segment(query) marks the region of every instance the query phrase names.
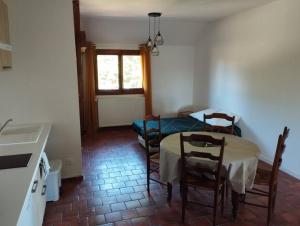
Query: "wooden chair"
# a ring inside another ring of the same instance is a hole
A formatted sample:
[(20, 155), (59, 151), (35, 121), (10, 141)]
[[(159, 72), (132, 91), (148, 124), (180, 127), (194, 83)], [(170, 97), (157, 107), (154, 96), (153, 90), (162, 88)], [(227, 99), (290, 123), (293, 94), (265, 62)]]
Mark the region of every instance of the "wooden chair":
[[(222, 164), (223, 160), (225, 138), (220, 139), (216, 139), (210, 136), (204, 135), (199, 135), (193, 134), (189, 136), (184, 136), (181, 132), (180, 136), (181, 156), (181, 185), (182, 207), (182, 223), (185, 219), (185, 210), (187, 201), (188, 185), (192, 186), (201, 190), (209, 190), (214, 192), (214, 201), (213, 205), (202, 204), (197, 202), (197, 204), (207, 207), (213, 208), (213, 225), (216, 226), (216, 217), (217, 209), (220, 203), (219, 199), (221, 195), (221, 206), (222, 214), (223, 216), (224, 204), (224, 198), (225, 178), (221, 175), (224, 168)], [(220, 147), (220, 152), (219, 156), (215, 156), (207, 152), (194, 152), (196, 151), (186, 152), (184, 144), (188, 142), (199, 142), (207, 144), (215, 145)], [(209, 161), (216, 164), (215, 167), (209, 167), (199, 163), (193, 165), (189, 164), (191, 159), (195, 157), (201, 158), (204, 160)]]
[[(272, 170), (269, 170), (258, 168), (254, 184), (254, 188), (246, 191), (246, 194), (249, 193), (256, 195), (267, 197), (268, 201), (267, 205), (263, 205), (246, 201), (246, 195), (243, 195), (241, 201), (242, 203), (254, 206), (266, 208), (268, 209), (267, 226), (269, 226), (271, 221), (272, 216), (274, 212), (275, 205), (277, 192), (278, 178), (279, 169), (281, 165), (282, 161), (282, 156), (284, 152), (285, 148), (285, 143), (287, 136), (288, 138), (289, 130), (286, 126), (283, 132), (284, 133), (279, 135), (277, 144), (276, 151), (273, 163)], [(263, 186), (263, 189), (257, 188), (257, 186)]]
[[(207, 123), (206, 120), (209, 119), (217, 118), (226, 120), (231, 122), (231, 126), (227, 127), (221, 126), (212, 125), (208, 125), (203, 128), (203, 130), (209, 132), (213, 132), (229, 134), (236, 135), (234, 128), (235, 116), (232, 117), (227, 115), (228, 114), (220, 113), (213, 113), (209, 115), (204, 114), (204, 122)], [(230, 165), (227, 172), (226, 187), (226, 195), (227, 199), (228, 199), (231, 186), (229, 180), (229, 176), (231, 169), (231, 165)]]
[(231, 126), (227, 127), (221, 126), (212, 125), (208, 125), (204, 127), (204, 130), (210, 132), (214, 132), (230, 134), (236, 135), (234, 130), (234, 126), (235, 116), (232, 117), (227, 115), (228, 114), (220, 113), (213, 113), (209, 115), (204, 114), (204, 122), (207, 123), (206, 120), (209, 119), (215, 119), (213, 118), (223, 119), (231, 122)]
[[(147, 188), (148, 194), (150, 191), (150, 180), (154, 181), (160, 184), (165, 185), (167, 185), (154, 178), (149, 177), (152, 173), (156, 173), (159, 174), (159, 166), (160, 146), (160, 142), (162, 138), (161, 132), (161, 128), (160, 117), (161, 116), (147, 115), (144, 120), (143, 122), (144, 128), (144, 136), (146, 153), (147, 171)], [(167, 184), (168, 186), (168, 200), (172, 199), (171, 198), (171, 192), (172, 188), (171, 184)], [(150, 121), (155, 122), (157, 126), (148, 129), (148, 125), (147, 125)], [(154, 148), (158, 150), (156, 151), (150, 150), (150, 148)]]
[[(143, 120), (144, 131), (144, 135), (145, 145), (146, 149), (154, 148), (158, 149), (157, 150), (158, 153), (160, 149), (160, 142), (162, 138), (161, 132), (161, 128), (160, 115), (156, 116), (152, 115), (146, 115), (144, 121)], [(152, 123), (153, 121), (155, 125), (156, 123), (155, 127), (149, 128), (148, 129), (148, 124), (151, 120)], [(148, 144), (148, 148), (147, 146)]]

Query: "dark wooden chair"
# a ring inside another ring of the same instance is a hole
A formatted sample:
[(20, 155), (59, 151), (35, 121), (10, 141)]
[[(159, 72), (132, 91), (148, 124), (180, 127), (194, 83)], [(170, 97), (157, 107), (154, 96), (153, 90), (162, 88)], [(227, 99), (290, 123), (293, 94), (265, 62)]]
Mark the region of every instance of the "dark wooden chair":
[[(268, 209), (267, 226), (269, 226), (271, 221), (272, 216), (274, 212), (275, 205), (277, 192), (278, 178), (279, 169), (281, 165), (282, 161), (282, 156), (284, 152), (285, 148), (285, 143), (287, 136), (288, 138), (289, 130), (286, 126), (283, 132), (284, 133), (279, 135), (277, 144), (276, 151), (272, 167), (272, 170), (268, 170), (260, 168), (257, 169), (257, 173), (255, 179), (254, 188), (245, 192), (252, 194), (266, 197), (268, 201), (267, 205), (263, 205), (246, 201), (246, 195), (242, 196), (241, 202), (249, 205), (266, 208)], [(264, 188), (257, 188), (258, 185)]]
[[(160, 116), (148, 115), (144, 119), (143, 123), (144, 127), (144, 132), (145, 148), (146, 152), (147, 172), (147, 188), (148, 194), (150, 191), (150, 180), (154, 181), (160, 184), (165, 185), (167, 185), (161, 182), (157, 179), (150, 176), (153, 173), (159, 174), (159, 170), (160, 144), (161, 138), (162, 140), (161, 129)], [(171, 198), (171, 193), (172, 188), (171, 184), (168, 183), (168, 200), (172, 199)], [(147, 124), (151, 121), (155, 122), (156, 126), (154, 128), (152, 127), (148, 128)], [(156, 151), (152, 150), (156, 148)]]
[(235, 116), (232, 117), (227, 115), (228, 114), (220, 113), (213, 113), (209, 115), (204, 114), (204, 122), (207, 123), (207, 119), (215, 119), (213, 118), (223, 119), (231, 122), (231, 126), (226, 127), (222, 126), (210, 125), (205, 126), (203, 130), (210, 132), (214, 132), (230, 134), (236, 135), (234, 130), (234, 126)]
[[(213, 208), (213, 225), (216, 226), (216, 221), (217, 207), (221, 204), (222, 215), (223, 215), (224, 205), (225, 177), (222, 175), (224, 168), (222, 164), (223, 160), (225, 138), (221, 139), (216, 139), (210, 136), (206, 135), (199, 135), (193, 134), (189, 136), (184, 136), (181, 132), (180, 136), (181, 156), (181, 183), (182, 209), (182, 223), (185, 219), (185, 213), (186, 205), (187, 201), (188, 187), (191, 186), (200, 190), (209, 190), (214, 192), (214, 201), (213, 205), (198, 203), (197, 204), (207, 207)], [(189, 152), (186, 152), (185, 147), (185, 143), (190, 143), (193, 142), (198, 142), (211, 145), (220, 146), (220, 154), (217, 156), (211, 154), (207, 152), (197, 152), (193, 151)], [(194, 158), (197, 157), (215, 164), (214, 168), (210, 166), (205, 166), (199, 162), (195, 164), (191, 164), (191, 158)]]
[[(229, 134), (236, 135), (234, 128), (235, 116), (232, 117), (227, 115), (228, 114), (220, 113), (213, 113), (209, 115), (204, 114), (204, 122), (207, 123), (206, 120), (208, 119), (212, 119), (217, 118), (226, 120), (231, 122), (231, 126), (227, 127), (221, 126), (212, 125), (208, 125), (203, 128), (203, 130), (209, 132), (213, 132)], [(231, 186), (229, 180), (229, 174), (231, 169), (231, 165), (230, 165), (227, 172), (228, 172), (226, 183), (226, 195), (227, 199), (228, 199)]]

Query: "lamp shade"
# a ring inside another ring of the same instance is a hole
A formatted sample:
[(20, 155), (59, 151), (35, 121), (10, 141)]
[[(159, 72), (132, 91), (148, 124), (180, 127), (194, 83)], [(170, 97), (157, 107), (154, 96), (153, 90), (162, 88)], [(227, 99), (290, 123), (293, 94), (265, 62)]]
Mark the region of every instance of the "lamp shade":
[(150, 35), (147, 41), (147, 47), (150, 48), (152, 47), (152, 41), (150, 37)]
[(155, 37), (155, 43), (158, 45), (163, 45), (164, 41), (162, 36), (159, 30), (157, 34)]
[(158, 56), (159, 54), (159, 50), (156, 44), (154, 44), (152, 48), (152, 52), (151, 50), (153, 56)]

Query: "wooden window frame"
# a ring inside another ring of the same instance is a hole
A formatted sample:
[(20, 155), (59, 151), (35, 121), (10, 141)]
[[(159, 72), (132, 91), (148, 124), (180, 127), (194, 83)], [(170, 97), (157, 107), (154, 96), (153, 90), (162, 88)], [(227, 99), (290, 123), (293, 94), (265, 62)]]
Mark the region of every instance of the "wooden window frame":
[[(96, 73), (95, 74), (96, 94), (99, 95), (117, 95), (138, 94), (144, 94), (144, 90), (143, 88), (125, 89), (123, 87), (123, 61), (122, 56), (125, 55), (133, 55), (140, 56), (140, 50), (126, 50), (106, 49), (98, 49), (96, 50), (95, 65), (95, 69)], [(118, 55), (119, 69), (119, 89), (117, 90), (100, 90), (98, 86), (98, 69), (97, 56), (100, 55)]]

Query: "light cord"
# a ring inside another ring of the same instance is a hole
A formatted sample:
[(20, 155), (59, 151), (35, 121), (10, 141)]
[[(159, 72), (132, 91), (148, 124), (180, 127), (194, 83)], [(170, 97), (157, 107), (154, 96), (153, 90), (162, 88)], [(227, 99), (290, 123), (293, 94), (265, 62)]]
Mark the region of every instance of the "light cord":
[(150, 38), (150, 16), (148, 16), (148, 34)]
[(154, 17), (154, 27), (153, 40), (155, 40), (156, 32), (156, 17)]

